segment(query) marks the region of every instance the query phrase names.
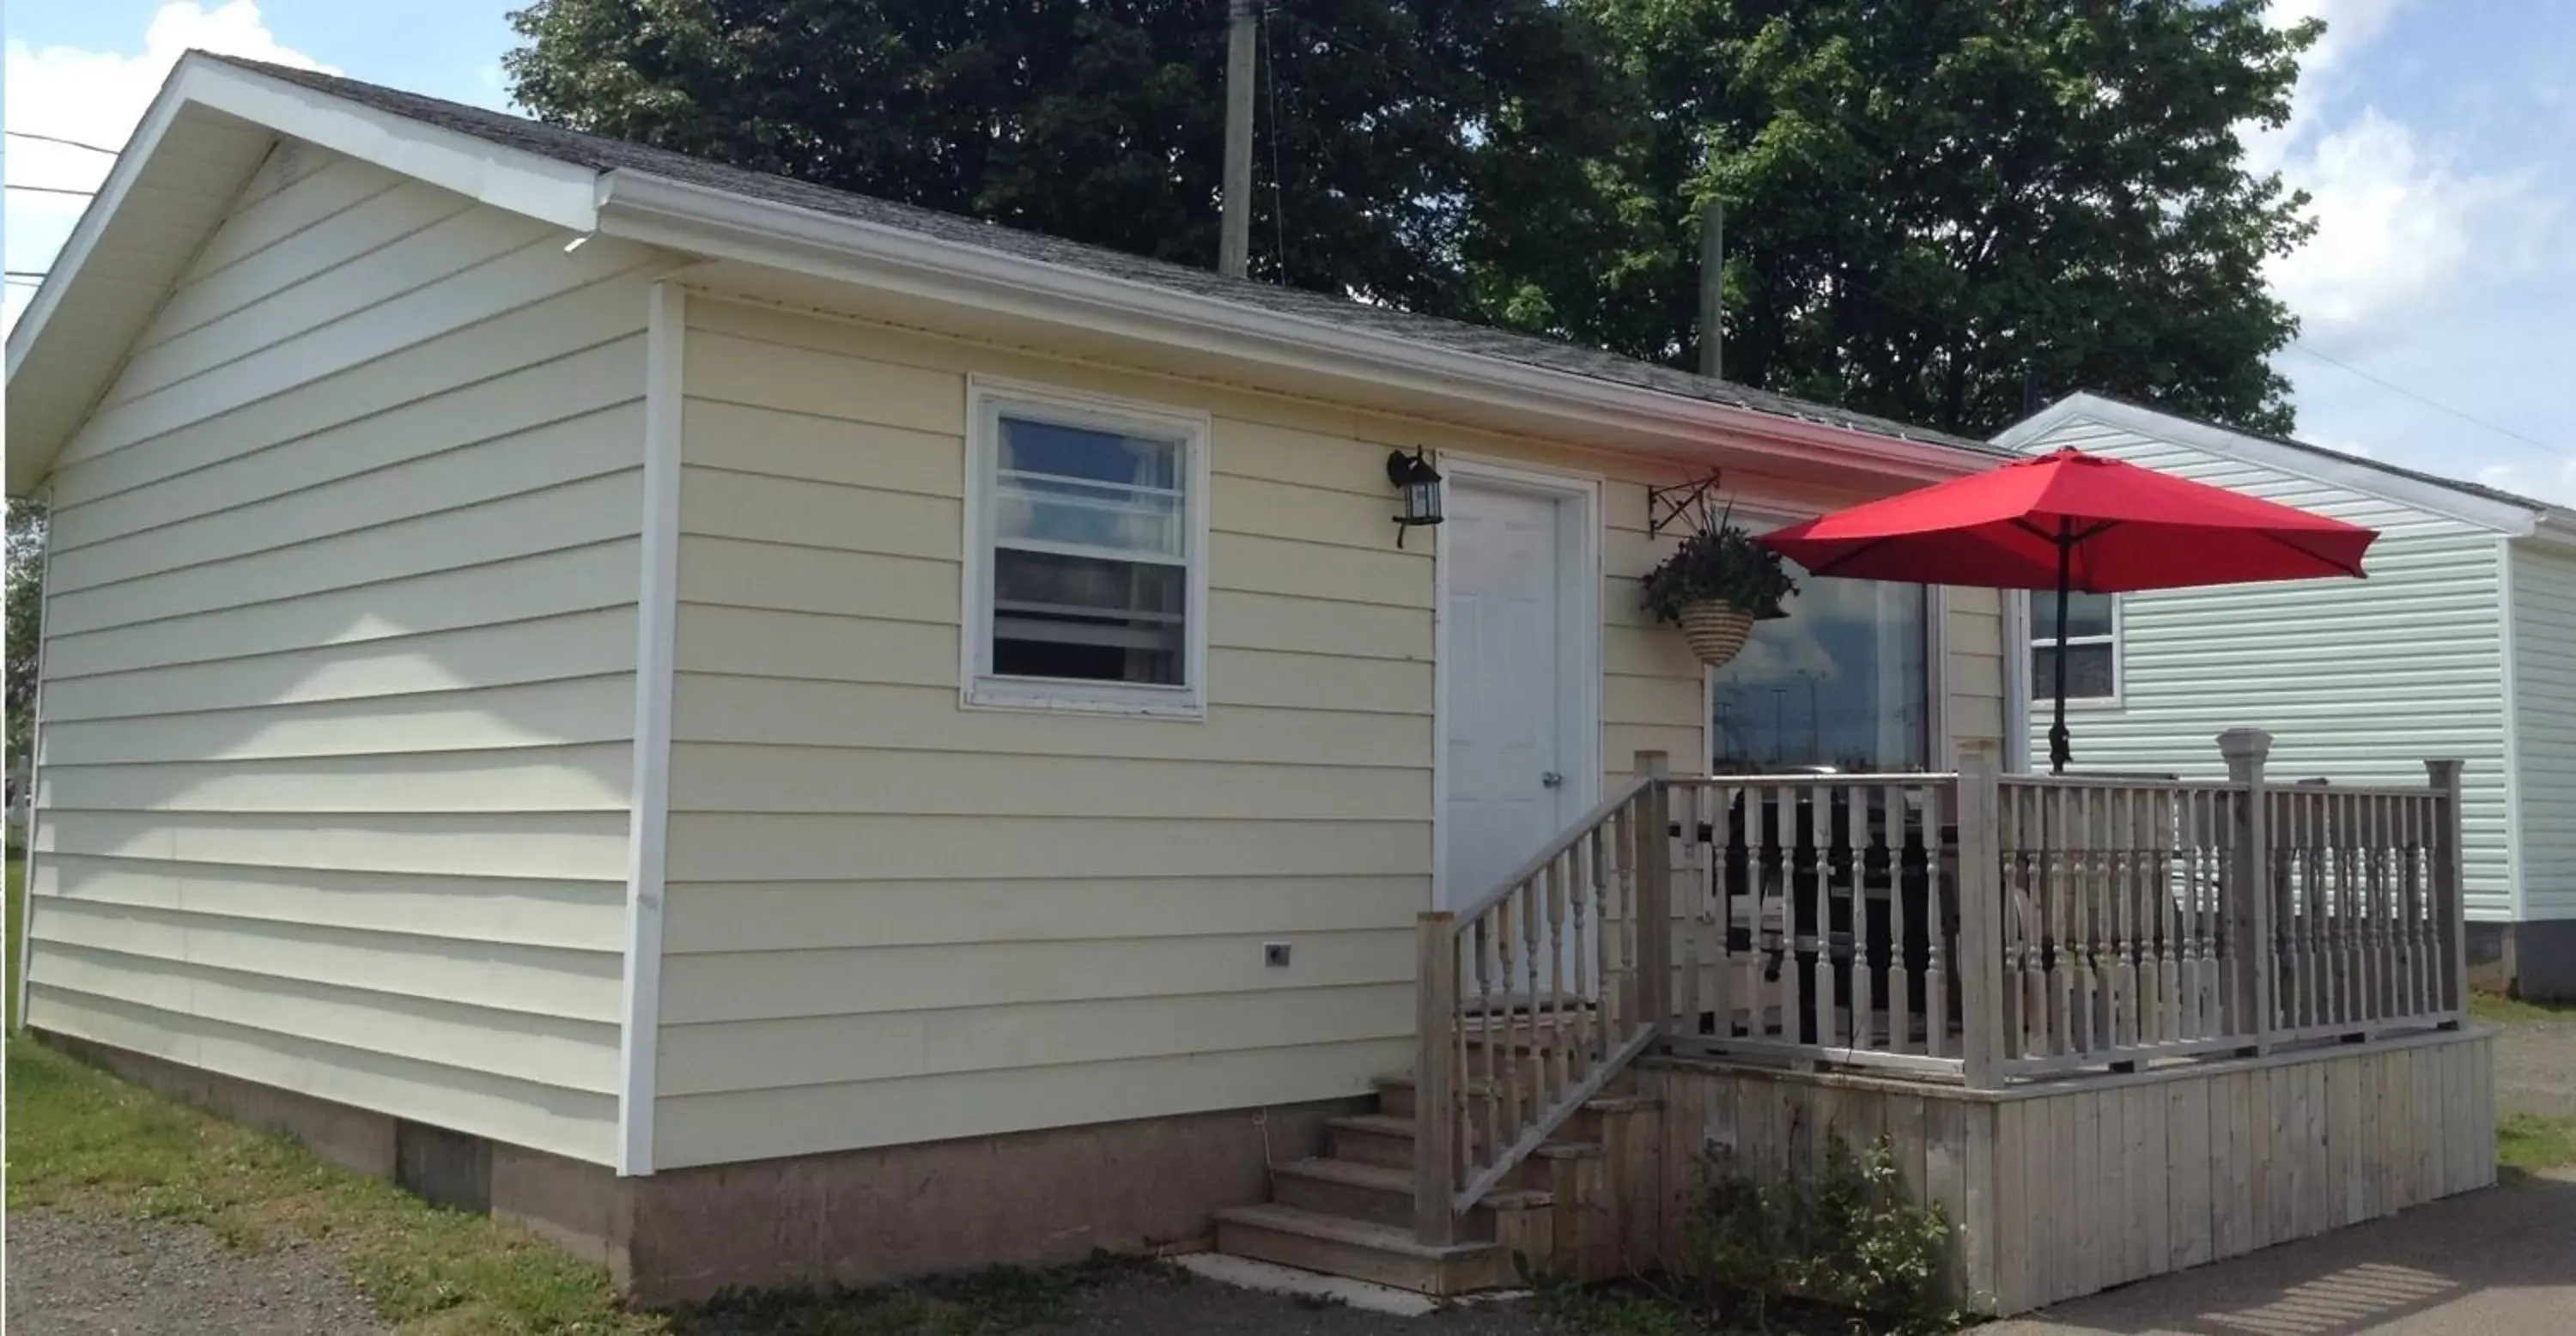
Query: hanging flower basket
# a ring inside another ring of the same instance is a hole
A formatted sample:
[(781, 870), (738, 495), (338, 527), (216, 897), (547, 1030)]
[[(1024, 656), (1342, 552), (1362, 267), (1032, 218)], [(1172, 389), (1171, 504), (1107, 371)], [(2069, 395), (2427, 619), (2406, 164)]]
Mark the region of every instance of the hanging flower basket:
[(1724, 665), (1737, 655), (1747, 642), (1755, 621), (1752, 614), (1731, 604), (1717, 600), (1696, 600), (1682, 605), (1677, 611), (1677, 619), (1689, 646), (1702, 662), (1712, 667)]
[(1722, 519), (1686, 537), (1674, 552), (1645, 578), (1645, 608), (1658, 620), (1679, 625), (1696, 656), (1713, 667), (1727, 663), (1743, 649), (1755, 622), (1785, 616), (1780, 601), (1797, 590), (1778, 555)]

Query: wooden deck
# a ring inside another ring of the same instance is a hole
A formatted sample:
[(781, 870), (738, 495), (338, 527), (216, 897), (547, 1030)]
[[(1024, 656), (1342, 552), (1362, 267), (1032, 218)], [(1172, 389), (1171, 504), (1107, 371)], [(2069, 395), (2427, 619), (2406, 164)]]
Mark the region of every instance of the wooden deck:
[(1892, 1141), (1910, 1193), (1940, 1203), (1952, 1224), (1948, 1281), (1962, 1305), (2007, 1314), (2354, 1223), (2494, 1181), (2490, 1036), (2467, 1023), (2458, 762), (2429, 761), (2423, 787), (2268, 786), (2268, 735), (2241, 729), (2219, 739), (2224, 779), (2001, 776), (1977, 757), (1955, 774), (1677, 777), (1658, 753), (1639, 753), (1628, 784), (1477, 902), (1419, 921), (1416, 1066), (1381, 1119), (1337, 1131), (1334, 1156), (1404, 1173), (1314, 1170), (1288, 1196), (1334, 1210), (1228, 1218), (1248, 1252), (1342, 1258), (1350, 1274), (1403, 1275), (1440, 1293), (1474, 1282), (1506, 1247), (1565, 1275), (1688, 1267), (1687, 1225), (1711, 1145), (1753, 1176), (1797, 1176), (1820, 1166), (1829, 1142)]

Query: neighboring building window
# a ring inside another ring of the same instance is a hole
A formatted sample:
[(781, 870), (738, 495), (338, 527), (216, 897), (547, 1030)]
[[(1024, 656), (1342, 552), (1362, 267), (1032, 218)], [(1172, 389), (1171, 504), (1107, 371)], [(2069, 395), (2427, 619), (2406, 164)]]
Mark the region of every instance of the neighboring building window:
[[(2067, 699), (2072, 700), (2112, 700), (2118, 697), (2117, 609), (2115, 595), (2072, 593), (2067, 600)], [(2033, 634), (2031, 692), (2035, 702), (2055, 699), (2055, 658), (2057, 653), (2056, 594), (2051, 590), (2031, 594)]]
[(1887, 773), (1924, 770), (1929, 760), (1928, 594), (1920, 585), (1807, 576), (1792, 565), (1800, 591), (1784, 604), (1788, 617), (1757, 623), (1744, 650), (1712, 674), (1712, 773), (1760, 773), (1828, 767), (1847, 773)]
[(1075, 709), (1192, 717), (1203, 715), (1205, 498), (1208, 426), (1204, 418), (1053, 392), (978, 384), (970, 393), (965, 699), (971, 705)]

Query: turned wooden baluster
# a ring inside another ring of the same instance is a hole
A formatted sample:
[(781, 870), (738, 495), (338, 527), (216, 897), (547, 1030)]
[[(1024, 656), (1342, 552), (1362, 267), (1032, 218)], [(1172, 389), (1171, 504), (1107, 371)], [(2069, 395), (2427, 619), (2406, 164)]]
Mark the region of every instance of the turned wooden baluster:
[(2202, 951), (2203, 920), (2201, 906), (2205, 868), (2203, 856), (2205, 793), (2194, 788), (2180, 793), (2178, 843), (2180, 852), (2179, 969), (2182, 996), (2179, 1015), (2182, 1038), (2190, 1041), (2204, 1036), (2202, 1005), (2204, 978)]
[(2183, 976), (2178, 937), (2180, 930), (2175, 879), (2182, 862), (2178, 824), (2181, 820), (2182, 795), (2164, 791), (2155, 797), (2153, 822), (2157, 859), (2152, 885), (2156, 900), (2157, 928), (2156, 969), (2160, 1039), (2178, 1043), (2184, 1036), (2181, 1002)]
[(1571, 1068), (1577, 1081), (1592, 1074), (1592, 1068), (1599, 1060), (1595, 1047), (1601, 1038), (1594, 1034), (1600, 1024), (1600, 980), (1592, 971), (1592, 934), (1584, 931), (1584, 918), (1592, 909), (1592, 870), (1586, 857), (1592, 850), (1592, 837), (1583, 837), (1566, 849), (1566, 959), (1574, 963), (1574, 993), (1568, 1004), (1574, 1008), (1574, 1044)]
[(2113, 1003), (2109, 1042), (2115, 1047), (2135, 1045), (2141, 1039), (2138, 1021), (2138, 979), (2132, 949), (2136, 872), (2144, 856), (2139, 848), (2136, 813), (2143, 795), (2124, 790), (2116, 794), (2110, 811), (2113, 857), (2111, 873), (2113, 956), (2111, 988)]
[(1948, 927), (1946, 919), (1942, 872), (1944, 827), (1954, 822), (1956, 803), (1943, 801), (1949, 790), (1929, 786), (1918, 790), (1922, 799), (1921, 833), (1927, 895), (1924, 918), (1927, 937), (1926, 1000), (1926, 1055), (1956, 1056), (1948, 1034), (1950, 1015), (1946, 953)]
[(1874, 1047), (1874, 996), (1870, 947), (1869, 898), (1866, 887), (1869, 857), (1873, 842), (1865, 789), (1858, 785), (1843, 789), (1849, 874), (1846, 885), (1850, 898), (1853, 953), (1849, 968), (1853, 1027), (1850, 1043), (1855, 1049), (1868, 1050)]
[[(1807, 795), (1808, 831), (1805, 842), (1808, 861), (1806, 897), (1813, 924), (1814, 957), (1809, 965), (1809, 1002), (1815, 1017), (1815, 1042), (1828, 1047), (1837, 1044), (1830, 943), (1831, 789), (1821, 787)], [(1791, 794), (1790, 813), (1795, 813), (1795, 794)]]
[(1909, 818), (1904, 789), (1890, 784), (1881, 789), (1890, 886), (1889, 902), (1891, 946), (1888, 998), (1888, 1048), (1893, 1053), (1914, 1052), (1911, 1002), (1914, 979), (1908, 945), (1908, 914), (1906, 898), (1905, 855)]

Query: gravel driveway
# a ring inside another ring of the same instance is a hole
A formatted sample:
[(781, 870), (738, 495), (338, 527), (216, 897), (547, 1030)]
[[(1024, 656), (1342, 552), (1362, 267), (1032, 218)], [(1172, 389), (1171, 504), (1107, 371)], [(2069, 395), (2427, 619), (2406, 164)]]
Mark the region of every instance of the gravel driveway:
[(10, 1211), (7, 1221), (6, 1320), (9, 1332), (26, 1336), (141, 1336), (146, 1333), (230, 1333), (242, 1336), (363, 1336), (384, 1331), (364, 1298), (328, 1254), (314, 1247), (288, 1244), (252, 1253), (230, 1248), (203, 1228), (45, 1211)]

